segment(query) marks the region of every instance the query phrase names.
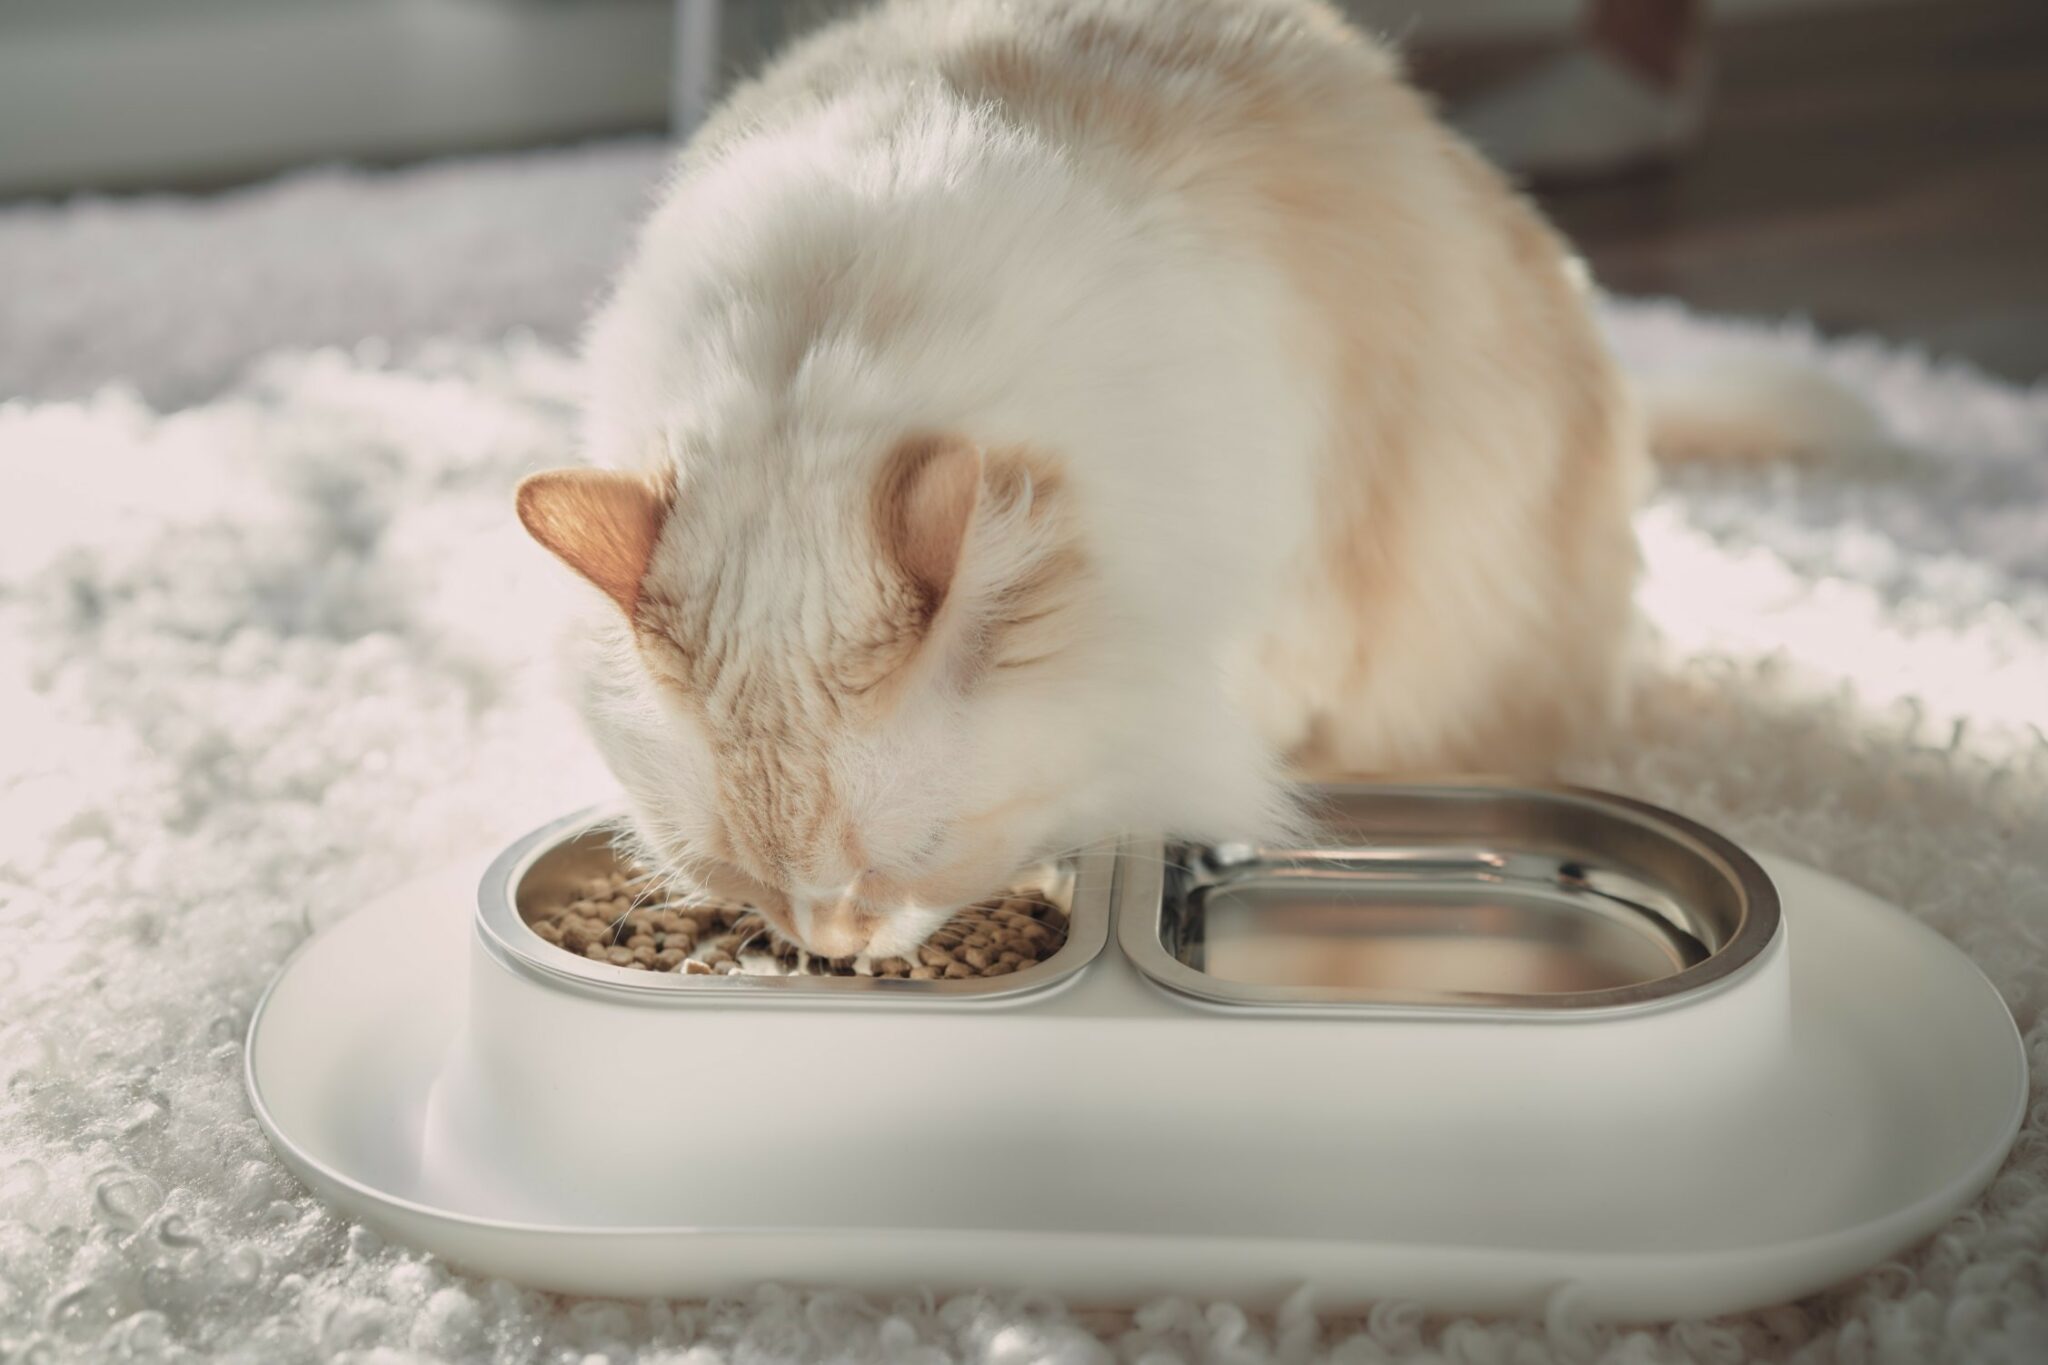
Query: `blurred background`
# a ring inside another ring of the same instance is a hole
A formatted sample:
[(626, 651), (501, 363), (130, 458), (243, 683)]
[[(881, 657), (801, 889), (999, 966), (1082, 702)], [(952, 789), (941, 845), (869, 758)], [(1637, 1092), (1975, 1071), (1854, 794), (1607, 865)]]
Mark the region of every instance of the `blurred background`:
[[(295, 946), (388, 888), (613, 790), (555, 678), (554, 620), (579, 587), (524, 535), (511, 511), (518, 476), (579, 459), (577, 337), (663, 178), (675, 126), (831, 5), (811, 0), (0, 0), (0, 1361), (674, 1361), (698, 1311), (513, 1295), (392, 1246), (322, 1209), (274, 1160), (244, 1096), (241, 1036), (266, 981)], [(1645, 651), (1630, 725), (1569, 775), (1681, 810), (1739, 839), (1850, 877), (1966, 948), (2027, 1027), (2035, 1096), (2048, 1096), (2048, 115), (2048, 0), (1347, 0), (1460, 121), (1579, 59), (1580, 134), (1683, 116), (1678, 154), (1534, 190), (1610, 292), (1597, 315), (1631, 375), (1710, 376), (1727, 361), (1828, 380), (1858, 423), (1843, 458), (1672, 473), (1643, 509)], [(1334, 1354), (1399, 1358), (2048, 1361), (2048, 1105), (2036, 1100), (2008, 1169), (1979, 1206), (1855, 1286), (1753, 1317), (1609, 1334), (1560, 1297), (1546, 1320), (1483, 1325), (1394, 1311)], [(902, 1328), (904, 1308), (767, 1294), (733, 1303), (687, 1358), (762, 1355), (836, 1322)], [(1713, 75), (1697, 108), (1585, 70), (1597, 15), (1626, 33), (1674, 22)], [(979, 1361), (1053, 1341), (1035, 1295), (1005, 1318), (982, 1296), (911, 1314), (923, 1350)], [(1185, 1304), (1190, 1358), (1296, 1338)], [(1073, 1358), (1161, 1360), (1180, 1338), (1137, 1333)], [(698, 1082), (710, 1101), (745, 1093), (712, 1059)]]
[[(1698, 146), (1662, 172), (1541, 194), (1614, 291), (1668, 295), (1711, 311), (1807, 315), (1831, 331), (1868, 331), (1969, 359), (2009, 378), (2034, 381), (2048, 362), (2048, 5), (2038, 0), (1720, 0), (1709, 11), (1716, 75), (1710, 116)], [(704, 97), (703, 81), (744, 74), (785, 37), (836, 8), (827, 0), (74, 0), (0, 2), (0, 200), (60, 200), (87, 193), (214, 192), (315, 162), (397, 165), (419, 158), (661, 132)], [(1481, 93), (1571, 40), (1582, 13), (1576, 0), (1349, 0), (1360, 20), (1401, 42), (1421, 80), (1452, 104)]]

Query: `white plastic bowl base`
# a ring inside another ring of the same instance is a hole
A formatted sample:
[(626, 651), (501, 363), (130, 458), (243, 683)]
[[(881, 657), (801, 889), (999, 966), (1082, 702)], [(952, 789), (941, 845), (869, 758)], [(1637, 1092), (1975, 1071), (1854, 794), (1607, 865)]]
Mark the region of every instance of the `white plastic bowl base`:
[[(1447, 1311), (1527, 1311), (1570, 1282), (1593, 1313), (1636, 1320), (1726, 1313), (1794, 1297), (1845, 1279), (1927, 1235), (1986, 1185), (2013, 1142), (2027, 1097), (2023, 1049), (2008, 1012), (1976, 968), (1941, 937), (1857, 889), (1795, 864), (1767, 859), (1790, 929), (1791, 1048), (1742, 1103), (1689, 1118), (1664, 1147), (1618, 1162), (1615, 1145), (1591, 1133), (1582, 1151), (1549, 1143), (1518, 1168), (1514, 1144), (1495, 1144), (1502, 1166), (1475, 1170), (1461, 1132), (1429, 1133), (1433, 1112), (1393, 1096), (1350, 1131), (1332, 1133), (1351, 1174), (1323, 1200), (1247, 1201), (1275, 1161), (1273, 1152), (1220, 1146), (1188, 1126), (1199, 1101), (1152, 1131), (1087, 1131), (1047, 1116), (1018, 1142), (1055, 1143), (1061, 1159), (1036, 1165), (1077, 1175), (1033, 1184), (1028, 1222), (1014, 1199), (978, 1200), (972, 1182), (923, 1183), (838, 1165), (824, 1123), (809, 1138), (813, 1175), (787, 1179), (743, 1149), (709, 1172), (680, 1163), (670, 1188), (732, 1172), (747, 1188), (748, 1225), (604, 1226), (604, 1220), (533, 1216), (486, 1177), (490, 1154), (455, 1148), (464, 1129), (428, 1119), (468, 1006), (473, 893), (484, 858), (385, 897), (317, 938), (289, 963), (253, 1019), (247, 1065), (254, 1108), (287, 1164), (335, 1206), (462, 1266), (559, 1291), (614, 1296), (700, 1297), (770, 1280), (888, 1292), (915, 1283), (947, 1290), (999, 1284), (1057, 1293), (1077, 1304), (1128, 1305), (1165, 1291), (1271, 1304), (1305, 1282), (1329, 1310), (1401, 1296)], [(671, 1055), (645, 1083), (689, 1090), (705, 1115), (746, 1099), (750, 1070), (723, 1047), (703, 1057)], [(1178, 1139), (1205, 1156), (1173, 1207), (1119, 1204), (1119, 1173), (1159, 1167)], [(915, 1056), (820, 1058), (872, 1088), (918, 1083)], [(1212, 1022), (1192, 1011), (1174, 1045), (1200, 1056)], [(1050, 1057), (1083, 1044), (1070, 1020), (1051, 1020)], [(846, 1183), (847, 1198), (819, 1201), (819, 1170)], [(1112, 952), (1094, 970), (1144, 989)], [(1209, 1104), (1231, 1108), (1232, 1076), (1218, 1074)], [(825, 1019), (791, 1015), (778, 1027), (828, 1028)], [(863, 1208), (890, 1214), (850, 1221)]]

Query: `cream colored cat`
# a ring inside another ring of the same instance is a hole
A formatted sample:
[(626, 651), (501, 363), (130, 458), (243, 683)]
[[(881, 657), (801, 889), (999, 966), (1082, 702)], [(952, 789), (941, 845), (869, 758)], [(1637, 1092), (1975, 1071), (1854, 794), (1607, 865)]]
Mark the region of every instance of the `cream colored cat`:
[(581, 636), (579, 697), (648, 853), (681, 874), (716, 865), (745, 874), (777, 929), (824, 955), (900, 953), (1028, 860), (1126, 830), (1257, 838), (1288, 824), (1287, 765), (1356, 772), (1467, 769), (1537, 772), (1611, 709), (1630, 625), (1637, 555), (1629, 518), (1647, 462), (1576, 265), (1535, 213), (1430, 114), (1386, 52), (1310, 0), (903, 0), (815, 35), (735, 96), (691, 145), (589, 338), (588, 455), (609, 470), (553, 470), (521, 485), (518, 511), (533, 535), (611, 598)]

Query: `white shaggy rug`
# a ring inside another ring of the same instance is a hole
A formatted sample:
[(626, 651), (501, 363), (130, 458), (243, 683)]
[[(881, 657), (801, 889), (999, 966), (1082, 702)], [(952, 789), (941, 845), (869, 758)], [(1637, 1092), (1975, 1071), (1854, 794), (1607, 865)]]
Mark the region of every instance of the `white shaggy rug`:
[(1165, 1301), (1088, 1319), (1003, 1290), (936, 1303), (911, 1286), (889, 1303), (776, 1289), (718, 1304), (570, 1302), (456, 1274), (325, 1213), (272, 1160), (239, 1090), (240, 1037), (255, 995), (289, 949), (379, 888), (465, 849), (507, 838), (605, 784), (551, 688), (528, 629), (562, 585), (511, 524), (506, 492), (521, 471), (570, 458), (573, 374), (562, 350), (658, 166), (655, 148), (622, 145), (368, 177), (328, 171), (222, 199), (38, 208), (0, 213), (0, 442), (0, 1361), (947, 1361), (2044, 1361), (2048, 1352), (2048, 389), (2023, 392), (1892, 349), (1820, 342), (1803, 329), (1702, 322), (1668, 306), (1615, 305), (1612, 332), (1632, 364), (1687, 368), (1714, 354), (1756, 351), (1811, 357), (1871, 399), (1908, 458), (1686, 478), (1643, 513), (1652, 572), (1642, 598), (1665, 638), (1631, 729), (1577, 775), (1691, 812), (1757, 845), (1813, 861), (1908, 907), (1972, 954), (2013, 1005), (2035, 1059), (2036, 1105), (2012, 1160), (1982, 1201), (1912, 1253), (1831, 1294), (1738, 1319), (1617, 1332), (1558, 1304), (1540, 1321), (1444, 1321), (1391, 1301), (1362, 1320), (1322, 1320), (1308, 1301), (1261, 1321), (1226, 1303)]

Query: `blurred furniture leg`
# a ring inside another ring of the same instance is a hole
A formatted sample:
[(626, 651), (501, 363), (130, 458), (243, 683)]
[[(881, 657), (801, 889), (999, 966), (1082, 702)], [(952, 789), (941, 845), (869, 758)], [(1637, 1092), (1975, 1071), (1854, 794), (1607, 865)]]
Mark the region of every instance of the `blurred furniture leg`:
[(678, 143), (686, 140), (703, 121), (716, 95), (721, 62), (721, 24), (723, 0), (676, 0), (671, 98), (671, 133)]

